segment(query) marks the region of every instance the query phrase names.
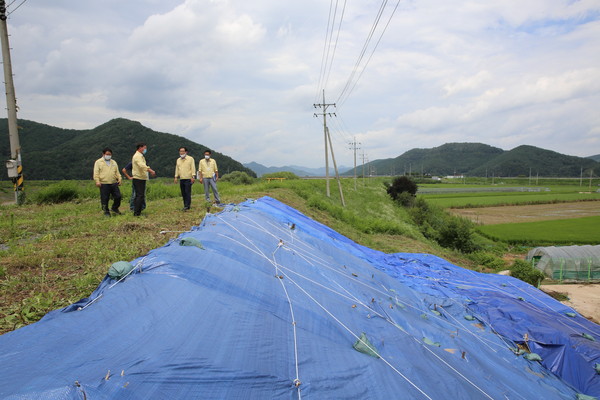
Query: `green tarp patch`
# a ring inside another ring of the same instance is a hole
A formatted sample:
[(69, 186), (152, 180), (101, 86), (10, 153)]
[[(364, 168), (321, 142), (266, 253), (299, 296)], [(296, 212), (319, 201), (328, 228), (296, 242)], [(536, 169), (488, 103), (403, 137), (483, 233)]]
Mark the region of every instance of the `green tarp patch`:
[(126, 261), (119, 261), (112, 264), (108, 271), (108, 274), (112, 279), (119, 280), (121, 279), (133, 270), (134, 266), (130, 263)]
[(360, 338), (354, 343), (353, 348), (360, 352), (376, 358), (380, 358), (376, 348), (368, 339), (365, 333), (361, 333)]
[(180, 245), (183, 246), (193, 246), (197, 247), (201, 249), (205, 249), (204, 248), (200, 241), (192, 237), (185, 237), (180, 240)]

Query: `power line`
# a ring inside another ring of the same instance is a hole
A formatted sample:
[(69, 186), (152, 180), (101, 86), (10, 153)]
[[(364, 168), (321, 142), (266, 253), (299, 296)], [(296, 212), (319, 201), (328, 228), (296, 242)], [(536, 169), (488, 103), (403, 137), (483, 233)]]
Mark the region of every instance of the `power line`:
[(362, 76), (368, 65), (380, 42), (391, 21), (391, 20), (395, 13), (399, 5), (401, 0), (398, 1), (387, 22), (381, 34), (363, 68), (361, 72), (348, 93), (345, 98), (341, 101), (341, 94), (337, 101), (340, 102), (340, 107), (342, 106), (352, 93), (358, 82)]
[[(13, 13), (24, 4), (27, 0), (23, 0), (17, 7), (7, 14), (7, 16), (9, 16)], [(6, 7), (10, 7), (14, 2), (15, 4), (16, 0), (14, 0)]]
[[(333, 52), (329, 66), (329, 71), (328, 69), (327, 77), (323, 86), (323, 89), (326, 89), (333, 64), (335, 57), (335, 55), (339, 38), (339, 36), (344, 15), (346, 6), (346, 0), (344, 0), (344, 4), (343, 7), (338, 26), (338, 29), (334, 46)], [(337, 6), (337, 1), (336, 3), (336, 8)], [(335, 17), (334, 15), (334, 19), (335, 21)]]
[(314, 102), (316, 103), (320, 93), (321, 93), (321, 84), (323, 80), (324, 76), (324, 71), (326, 67), (326, 52), (329, 34), (330, 22), (333, 27), (333, 23), (331, 20), (331, 14), (333, 6), (333, 0), (331, 0), (327, 25), (325, 38), (322, 57), (318, 84)]
[(387, 3), (387, 0), (383, 0), (372, 26), (367, 38), (364, 43), (358, 58), (348, 79), (338, 98), (338, 100), (343, 96), (348, 89), (360, 64), (362, 60), (374, 33)]

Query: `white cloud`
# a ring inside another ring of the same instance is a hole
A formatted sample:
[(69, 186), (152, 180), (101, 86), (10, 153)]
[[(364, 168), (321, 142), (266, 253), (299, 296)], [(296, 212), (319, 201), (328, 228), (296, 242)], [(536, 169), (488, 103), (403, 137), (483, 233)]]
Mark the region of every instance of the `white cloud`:
[[(9, 18), (16, 89), (20, 107), (20, 117), (69, 128), (90, 128), (117, 116), (135, 119), (154, 129), (180, 134), (246, 162), (255, 161), (270, 165), (324, 165), (322, 130), (311, 103), (322, 101), (318, 86), (330, 3), (318, 1), (292, 2), (213, 0), (141, 0), (93, 2), (54, 1), (26, 3)], [(595, 0), (509, 0), (494, 3), (471, 0), (403, 0), (351, 96), (337, 110), (339, 121), (331, 123), (337, 162), (351, 166), (353, 157), (346, 143), (355, 135), (371, 160), (397, 156), (412, 148), (435, 147), (447, 142), (477, 141), (509, 149), (527, 143), (572, 155), (599, 154), (600, 59), (600, 5)], [(381, 2), (348, 2), (326, 88), (327, 102), (336, 102), (352, 71)], [(372, 40), (375, 44), (391, 10), (389, 6)], [(363, 61), (372, 55), (369, 47)]]

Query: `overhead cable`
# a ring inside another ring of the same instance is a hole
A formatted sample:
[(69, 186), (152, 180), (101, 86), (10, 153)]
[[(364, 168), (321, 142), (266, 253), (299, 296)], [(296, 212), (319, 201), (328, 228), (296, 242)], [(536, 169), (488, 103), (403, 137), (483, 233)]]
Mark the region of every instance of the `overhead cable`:
[(398, 1), (390, 16), (377, 41), (373, 49), (362, 70), (358, 77), (354, 82), (351, 89), (347, 92), (346, 96), (342, 99), (342, 95), (340, 95), (338, 99), (339, 107), (341, 107), (349, 97), (352, 93), (358, 82), (362, 76), (367, 67), (381, 40), (391, 21), (391, 20), (395, 13), (399, 5), (401, 0)]
[[(329, 30), (330, 24), (333, 28), (333, 21), (331, 21), (331, 16), (333, 5), (333, 0), (330, 1), (330, 6), (327, 26), (324, 44), (322, 57), (318, 83), (317, 90), (315, 97), (314, 103), (316, 103), (319, 96), (321, 92), (321, 85), (323, 81), (324, 76), (324, 72), (326, 69), (326, 52), (328, 41), (329, 34)], [(336, 3), (337, 5), (337, 0)]]

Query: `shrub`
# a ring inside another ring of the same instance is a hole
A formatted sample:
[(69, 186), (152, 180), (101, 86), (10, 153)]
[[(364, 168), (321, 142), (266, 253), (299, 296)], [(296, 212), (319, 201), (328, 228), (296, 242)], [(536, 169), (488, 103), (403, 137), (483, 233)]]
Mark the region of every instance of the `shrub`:
[(391, 185), (387, 183), (384, 184), (387, 192), (393, 200), (399, 203), (404, 206), (408, 206), (412, 205), (414, 198), (418, 188), (415, 182), (408, 177), (404, 176), (399, 177), (395, 178)]
[(479, 252), (474, 252), (470, 258), (478, 264), (482, 265), (495, 271), (502, 270), (506, 268), (506, 262), (501, 258), (493, 254), (488, 252), (478, 251)]
[(287, 171), (280, 171), (282, 172), (278, 172), (261, 175), (263, 179), (270, 178), (276, 178), (295, 179), (299, 179), (299, 177), (295, 174), (291, 172)]
[(441, 246), (454, 249), (466, 253), (470, 253), (477, 250), (472, 238), (472, 230), (469, 221), (454, 217), (450, 217), (448, 222), (443, 225), (439, 231), (439, 237), (438, 242)]
[(470, 253), (477, 250), (479, 246), (474, 242), (473, 235), (473, 224), (469, 221), (463, 218), (457, 217), (450, 214), (441, 208), (428, 204), (423, 198), (416, 198), (413, 203), (413, 206), (408, 210), (411, 217), (426, 238), (437, 241), (443, 247), (451, 248), (466, 253)]
[(49, 186), (41, 190), (35, 195), (34, 200), (37, 204), (52, 204), (72, 201), (79, 197), (79, 191), (75, 182), (71, 181), (61, 181), (61, 182), (49, 185)]
[(538, 287), (540, 283), (544, 278), (544, 274), (540, 271), (536, 269), (529, 263), (523, 260), (516, 259), (510, 269), (511, 275), (516, 278), (528, 283), (534, 286)]
[(239, 171), (234, 171), (221, 177), (220, 180), (225, 182), (229, 182), (235, 185), (249, 185), (254, 183), (254, 179), (245, 172)]

